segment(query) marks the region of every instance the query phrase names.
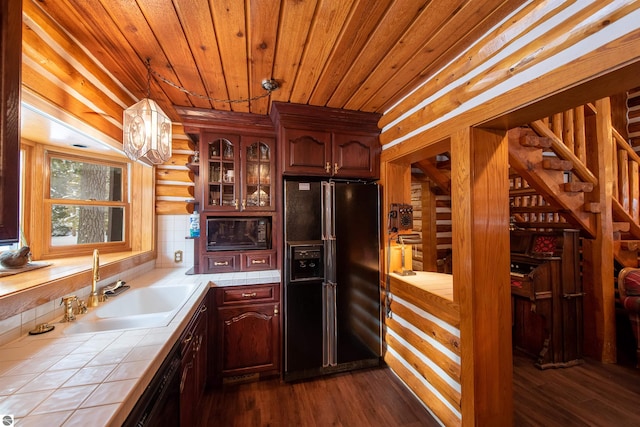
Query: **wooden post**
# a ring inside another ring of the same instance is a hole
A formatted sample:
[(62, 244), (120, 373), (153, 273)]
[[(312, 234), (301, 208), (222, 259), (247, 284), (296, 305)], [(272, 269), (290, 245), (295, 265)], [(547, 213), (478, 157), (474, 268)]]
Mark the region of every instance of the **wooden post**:
[(422, 237), (423, 271), (430, 271), (434, 272), (438, 271), (437, 262), (437, 226), (436, 199), (430, 181), (421, 183), (422, 223)]
[(611, 111), (609, 98), (596, 101), (597, 114), (588, 118), (596, 122), (591, 124), (591, 130), (595, 130), (595, 138), (588, 138), (587, 156), (588, 166), (598, 180), (592, 192), (586, 194), (586, 199), (601, 203), (601, 211), (597, 219), (595, 239), (583, 239), (583, 289), (585, 293), (584, 302), (584, 353), (607, 364), (616, 362), (614, 267), (612, 201), (615, 177), (613, 168), (614, 150), (611, 127)]
[(461, 317), (460, 333), (461, 345), (461, 360), (462, 426), (511, 426), (513, 421), (511, 321), (509, 217), (508, 145), (505, 130), (470, 128), (456, 133), (451, 140), (452, 162), (452, 214), (453, 276), (455, 299), (459, 302)]

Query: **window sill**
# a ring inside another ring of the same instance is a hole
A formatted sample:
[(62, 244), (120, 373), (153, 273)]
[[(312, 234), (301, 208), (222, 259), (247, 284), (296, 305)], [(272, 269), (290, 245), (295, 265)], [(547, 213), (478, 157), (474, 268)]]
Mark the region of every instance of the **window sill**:
[[(82, 256), (73, 258), (53, 259), (48, 259), (47, 262), (52, 262), (51, 266), (5, 277), (0, 280), (0, 320), (1, 320), (56, 299), (85, 287), (91, 283), (92, 256)], [(100, 274), (102, 278), (107, 278), (155, 259), (156, 255), (153, 251), (131, 251), (127, 252), (100, 254)]]

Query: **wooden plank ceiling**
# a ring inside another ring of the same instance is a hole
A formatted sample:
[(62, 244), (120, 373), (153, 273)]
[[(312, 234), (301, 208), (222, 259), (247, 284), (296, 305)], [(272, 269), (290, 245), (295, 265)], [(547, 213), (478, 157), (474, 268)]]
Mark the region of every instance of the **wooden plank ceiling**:
[[(91, 53), (93, 57), (135, 97), (142, 98), (147, 95), (147, 72), (145, 61), (149, 59), (153, 70), (174, 84), (191, 92), (186, 93), (153, 75), (150, 94), (175, 121), (180, 121), (172, 105), (267, 114), (272, 100), (382, 113), (465, 49), (489, 29), (522, 4), (523, 0), (178, 0), (25, 0), (25, 13), (39, 7)], [(247, 102), (229, 103), (221, 100), (245, 100), (267, 94), (261, 83), (267, 79), (275, 79), (281, 87), (269, 96)], [(122, 113), (112, 109), (107, 114), (120, 122)]]

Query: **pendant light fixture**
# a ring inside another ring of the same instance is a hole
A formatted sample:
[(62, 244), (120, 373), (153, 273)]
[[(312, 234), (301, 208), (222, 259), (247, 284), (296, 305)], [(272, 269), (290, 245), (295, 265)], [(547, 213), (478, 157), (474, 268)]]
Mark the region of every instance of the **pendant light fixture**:
[(147, 58), (147, 97), (124, 110), (123, 115), (123, 148), (127, 156), (132, 160), (140, 160), (146, 163), (161, 164), (168, 160), (172, 154), (172, 122), (156, 102), (150, 99), (150, 85), (151, 75), (150, 60)]

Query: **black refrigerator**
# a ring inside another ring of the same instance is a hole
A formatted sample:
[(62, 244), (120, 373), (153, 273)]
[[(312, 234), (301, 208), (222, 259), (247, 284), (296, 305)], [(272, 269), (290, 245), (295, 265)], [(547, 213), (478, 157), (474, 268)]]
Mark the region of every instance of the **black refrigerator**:
[(376, 183), (345, 181), (317, 181), (291, 178), (284, 181), (285, 288), (284, 293), (284, 380), (291, 381), (331, 373), (379, 365), (382, 353), (379, 254), (380, 246), (380, 189)]

